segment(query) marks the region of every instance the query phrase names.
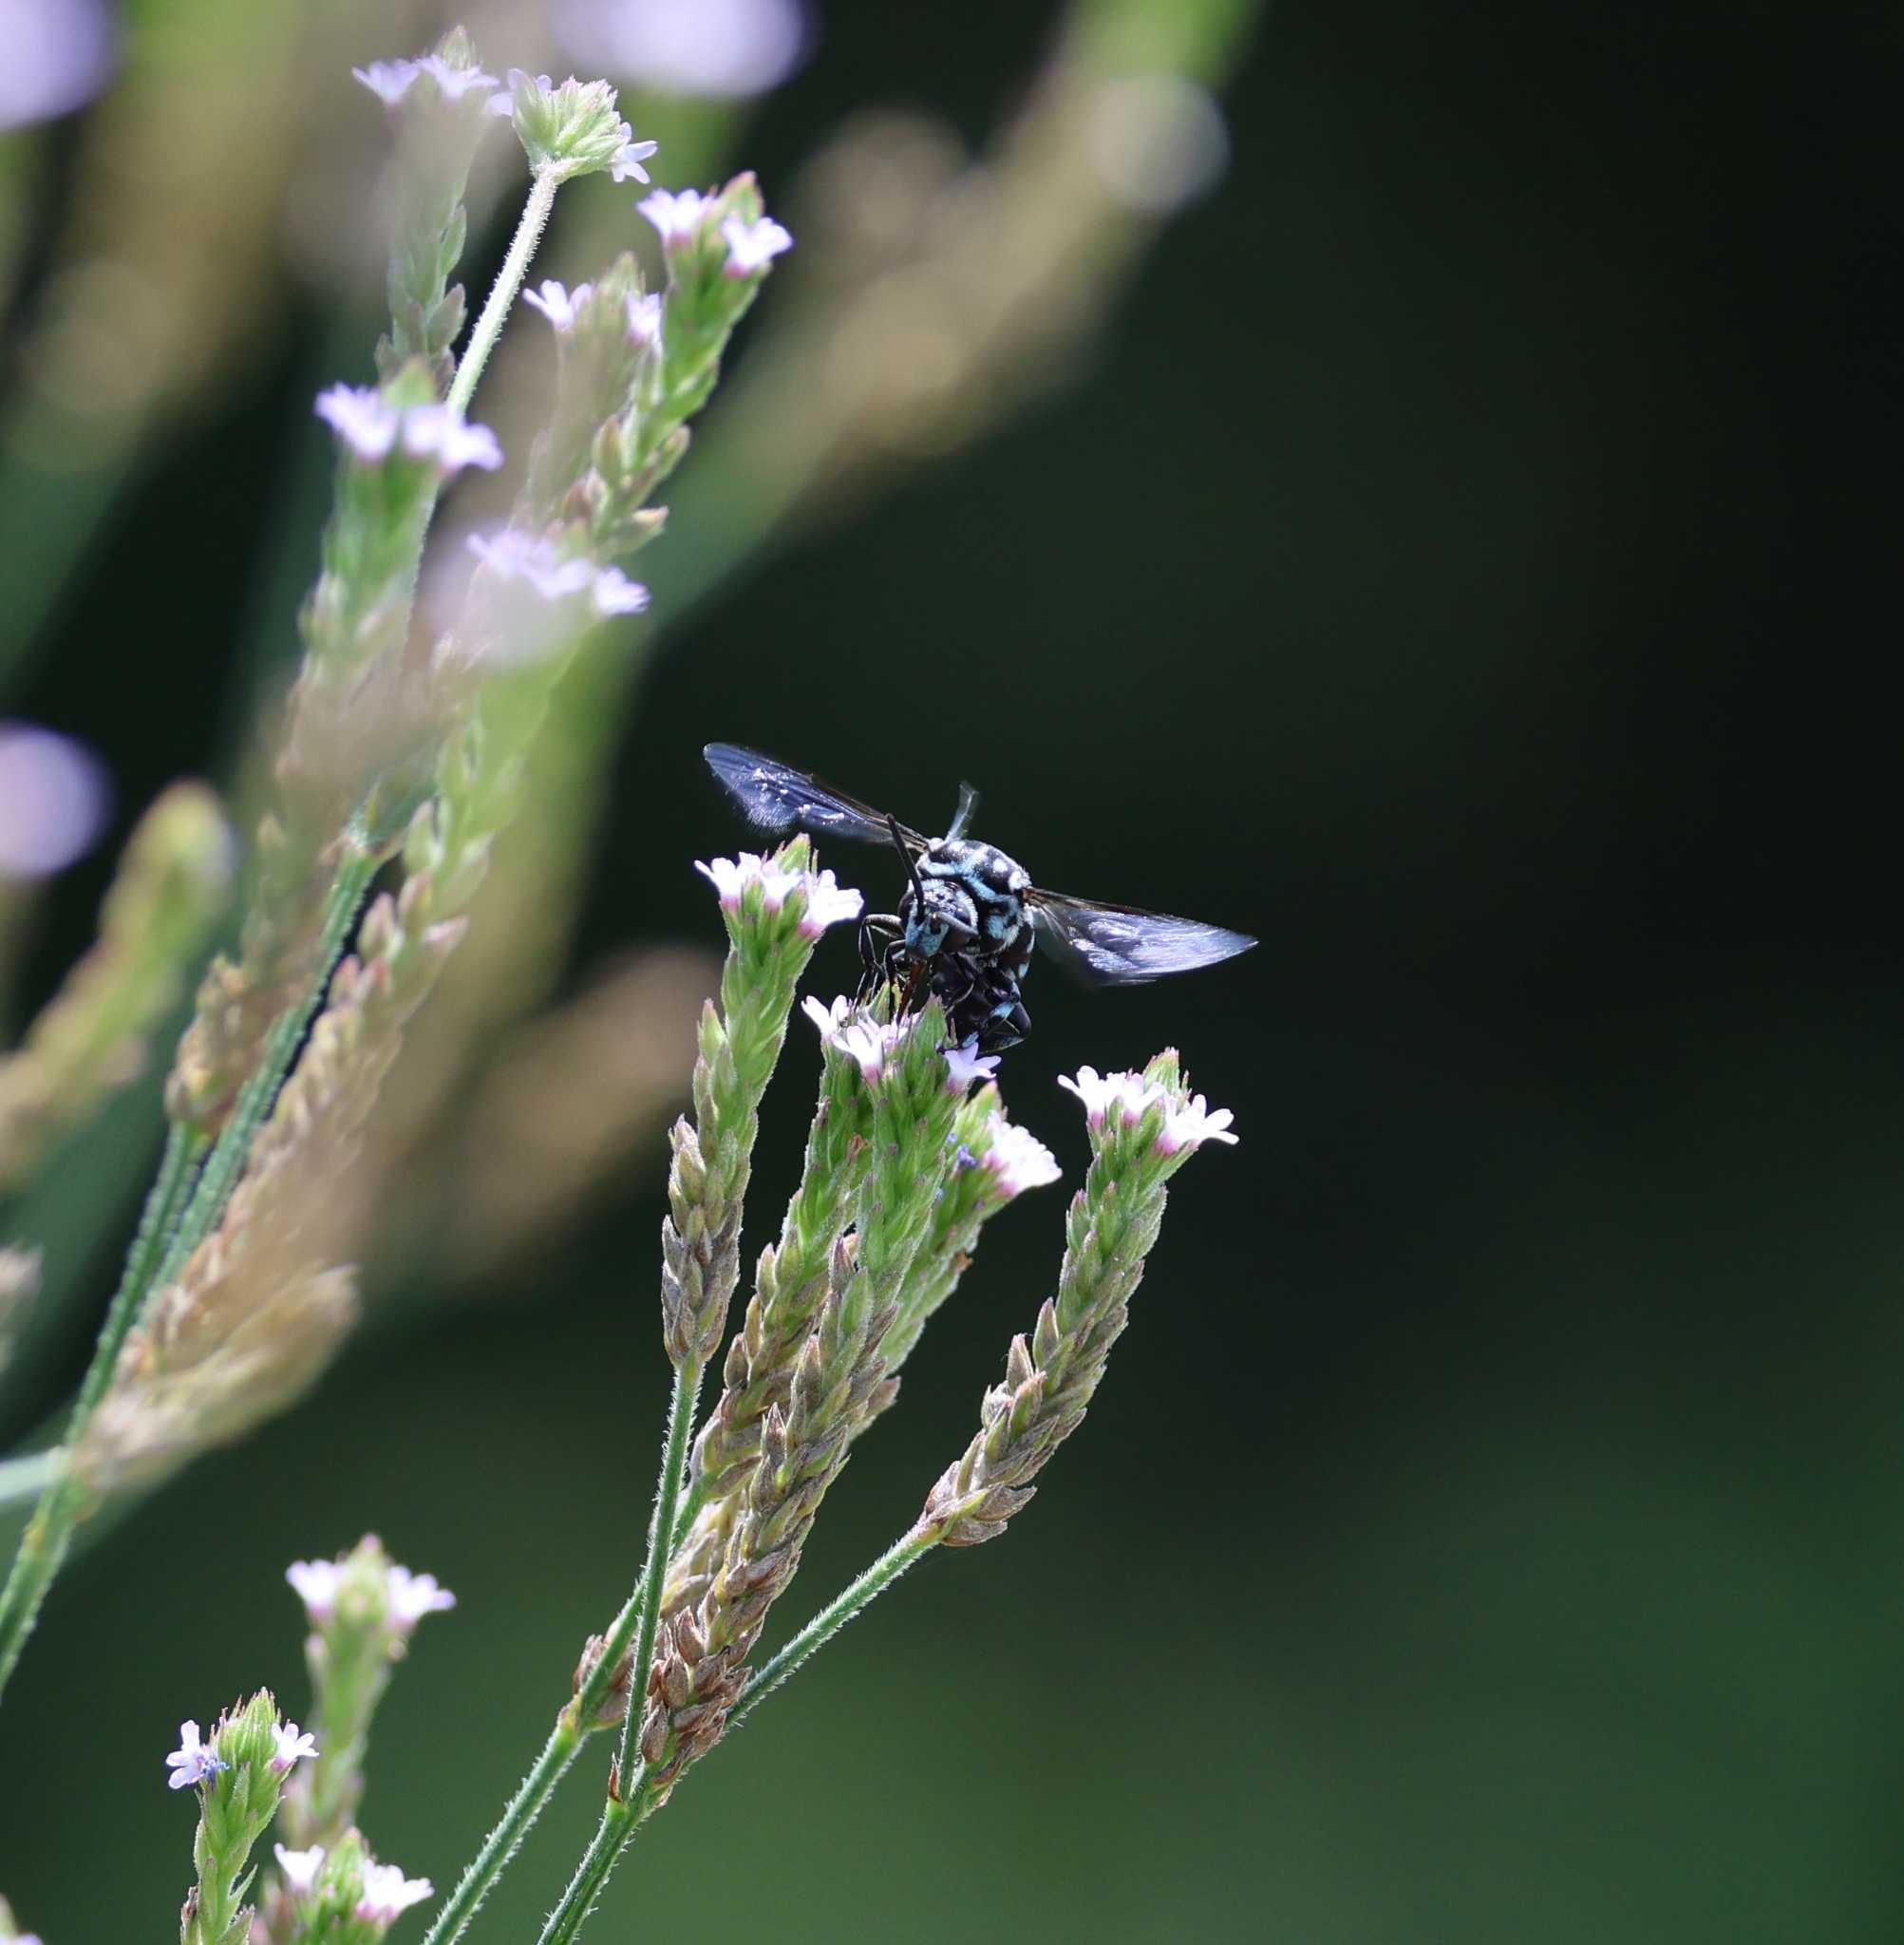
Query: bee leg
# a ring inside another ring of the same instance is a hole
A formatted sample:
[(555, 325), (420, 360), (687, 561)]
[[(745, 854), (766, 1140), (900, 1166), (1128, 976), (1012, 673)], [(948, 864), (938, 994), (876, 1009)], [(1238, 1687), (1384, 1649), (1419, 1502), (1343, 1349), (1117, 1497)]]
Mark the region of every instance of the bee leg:
[(987, 1054), (1001, 1052), (1021, 1043), (1029, 1032), (1030, 1020), (1022, 1001), (1014, 999), (1009, 1003), (1002, 1003), (982, 1025), (978, 1036), (980, 1052)]

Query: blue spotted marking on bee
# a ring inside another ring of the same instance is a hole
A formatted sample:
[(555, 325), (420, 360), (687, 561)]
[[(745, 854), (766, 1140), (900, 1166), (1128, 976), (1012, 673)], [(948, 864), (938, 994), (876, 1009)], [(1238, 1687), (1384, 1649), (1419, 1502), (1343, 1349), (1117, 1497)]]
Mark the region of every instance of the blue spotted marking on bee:
[(1021, 991), (1036, 944), (1088, 984), (1134, 984), (1219, 962), (1254, 947), (1255, 939), (1219, 927), (1132, 907), (1067, 897), (1036, 887), (1022, 865), (996, 847), (966, 836), (978, 798), (970, 785), (961, 785), (958, 809), (945, 836), (932, 840), (802, 770), (734, 745), (711, 744), (704, 752), (710, 768), (752, 823), (773, 832), (801, 827), (819, 834), (895, 845), (906, 865), (909, 882), (895, 913), (864, 917), (859, 941), (869, 978), (891, 982), (909, 1005), (922, 988), (943, 1003), (954, 1040), (991, 1054), (1020, 1043), (1030, 1029)]

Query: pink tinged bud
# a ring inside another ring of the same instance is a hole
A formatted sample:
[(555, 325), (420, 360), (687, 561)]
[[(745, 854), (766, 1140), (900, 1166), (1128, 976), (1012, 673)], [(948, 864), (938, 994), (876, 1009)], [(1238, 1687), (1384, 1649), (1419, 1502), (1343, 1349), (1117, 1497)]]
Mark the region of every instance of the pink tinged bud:
[(314, 1626), (321, 1627), (332, 1618), (338, 1587), (343, 1574), (343, 1565), (338, 1560), (295, 1562), (287, 1569), (286, 1578), (304, 1602), (310, 1619)]
[(389, 1924), (407, 1908), (433, 1896), (433, 1885), (428, 1879), (407, 1879), (398, 1866), (370, 1862), (364, 1869), (364, 1889), (355, 1907), (355, 1917), (363, 1922)]
[(839, 886), (831, 870), (802, 875), (801, 885), (804, 895), (804, 911), (797, 928), (801, 936), (809, 940), (818, 939), (828, 927), (836, 923), (857, 919), (863, 909), (863, 897), (857, 889)]
[(323, 1846), (313, 1846), (304, 1851), (291, 1850), (281, 1843), (273, 1843), (273, 1851), (286, 1885), (295, 1895), (303, 1895), (312, 1888), (326, 1854)]
[(180, 1747), (165, 1756), (165, 1766), (173, 1771), (167, 1785), (174, 1790), (198, 1784), (230, 1767), (229, 1764), (218, 1758), (214, 1749), (200, 1741), (198, 1727), (196, 1721), (187, 1720), (180, 1725)]
[(1229, 1131), (1234, 1116), (1229, 1109), (1209, 1110), (1204, 1095), (1197, 1094), (1191, 1101), (1171, 1106), (1156, 1144), (1158, 1152), (1169, 1156), (1186, 1148), (1194, 1149), (1205, 1141), (1218, 1141), (1235, 1145), (1239, 1138)]
[(791, 248), (794, 240), (788, 231), (773, 219), (763, 217), (750, 224), (738, 216), (731, 216), (722, 223), (722, 236), (729, 251), (724, 273), (731, 277), (744, 278), (763, 271), (774, 256)]
[(392, 1624), (400, 1633), (408, 1633), (422, 1617), (430, 1613), (446, 1611), (456, 1607), (456, 1598), (452, 1592), (441, 1586), (433, 1575), (426, 1573), (415, 1575), (402, 1565), (392, 1565), (386, 1573), (386, 1593)]
[(991, 1078), (1000, 1064), (1000, 1057), (996, 1055), (982, 1056), (977, 1053), (977, 1038), (973, 1036), (961, 1046), (945, 1048), (944, 1054), (948, 1068), (948, 1091), (962, 1094), (975, 1081), (986, 1081)]
[(275, 1748), (269, 1766), (273, 1774), (284, 1775), (302, 1758), (315, 1758), (318, 1753), (312, 1734), (300, 1731), (296, 1723), (286, 1722), (273, 1727)]
[(704, 217), (711, 206), (711, 199), (689, 188), (678, 193), (656, 190), (637, 204), (638, 210), (657, 231), (665, 245), (670, 246), (689, 240), (698, 234)]

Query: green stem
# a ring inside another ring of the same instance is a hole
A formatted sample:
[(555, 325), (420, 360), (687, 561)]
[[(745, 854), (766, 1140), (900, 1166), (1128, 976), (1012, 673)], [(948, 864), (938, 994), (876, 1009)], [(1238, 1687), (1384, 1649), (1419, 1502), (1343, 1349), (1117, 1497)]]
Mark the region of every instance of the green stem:
[(794, 1674), (801, 1665), (939, 1542), (937, 1534), (914, 1528), (907, 1533), (810, 1622), (754, 1672), (727, 1719), (726, 1731), (731, 1732), (757, 1704)]
[(38, 1498), (61, 1470), (62, 1448), (54, 1447), (0, 1461), (0, 1514), (11, 1506)]
[[(350, 836), (326, 904), (318, 966), (309, 990), (273, 1023), (257, 1065), (196, 1180), (191, 1171), (208, 1143), (199, 1132), (174, 1126), (125, 1266), (68, 1423), (62, 1450), (71, 1452), (104, 1392), (122, 1346), (155, 1290), (165, 1288), (218, 1218), (243, 1167), (258, 1126), (276, 1097), (353, 924), (378, 861)], [(0, 1601), (0, 1694), (5, 1690), (90, 1496), (83, 1482), (63, 1464), (53, 1472), (21, 1540)]]
[(127, 1333), (154, 1282), (156, 1267), (167, 1235), (192, 1184), (193, 1171), (206, 1144), (203, 1137), (176, 1125), (169, 1132), (159, 1173), (146, 1200), (120, 1282), (102, 1327), (58, 1452), (37, 1455), (48, 1467), (33, 1516), (23, 1535), (0, 1601), (0, 1694), (4, 1690), (35, 1623), (47, 1593), (62, 1563), (87, 1494), (61, 1462), (60, 1454), (75, 1445), (104, 1393)]
[[(599, 1711), (632, 1637), (636, 1641), (630, 1662), (631, 1690), (618, 1773), (630, 1774), (631, 1738), (638, 1732), (647, 1669), (651, 1660), (667, 1565), (684, 1531), (684, 1519), (696, 1495), (682, 1490), (703, 1367), (690, 1358), (676, 1369), (647, 1560), (639, 1585), (619, 1614), (587, 1679), (559, 1717), (542, 1751), (427, 1933), (423, 1945), (452, 1945), (462, 1935), (598, 1723)], [(669, 1534), (669, 1544), (657, 1547), (654, 1536)]]
[(535, 1764), (424, 1936), (424, 1945), (448, 1945), (460, 1937), (519, 1845), (525, 1834), (578, 1753), (584, 1735), (565, 1709)]
[(217, 1223), (246, 1164), (255, 1133), (275, 1102), (313, 1014), (321, 1004), (381, 859), (364, 846), (354, 826), (349, 833), (326, 902), (314, 975), (301, 997), (280, 1014), (268, 1033), (255, 1068), (227, 1118), (182, 1216), (169, 1239), (154, 1286), (161, 1288), (175, 1279), (191, 1254)]
[(553, 165), (544, 165), (535, 172), (529, 196), (507, 255), (497, 276), (455, 373), (445, 401), (458, 416), (465, 414), (485, 366), (523, 280), (548, 221), (561, 177)]
[[(790, 1677), (806, 1660), (940, 1541), (936, 1531), (914, 1528), (907, 1533), (755, 1673), (726, 1722), (729, 1732), (756, 1704)], [(572, 1945), (619, 1857), (657, 1804), (645, 1779), (624, 1796), (610, 1797), (596, 1832), (562, 1899), (543, 1929), (538, 1945)], [(632, 1776), (625, 1752), (621, 1777)], [(631, 1708), (630, 1724), (638, 1720), (634, 1708)]]
[(638, 1784), (627, 1799), (611, 1798), (605, 1807), (597, 1831), (562, 1898), (544, 1926), (537, 1945), (573, 1945), (621, 1853), (656, 1805), (646, 1784)]
[[(690, 1448), (695, 1408), (704, 1367), (702, 1361), (689, 1354), (676, 1366), (655, 1506), (655, 1516), (638, 1597), (640, 1611), (631, 1674), (629, 1704), (623, 1726), (618, 1757), (618, 1775), (624, 1779), (632, 1775), (641, 1723), (648, 1673), (652, 1658), (668, 1564), (673, 1551), (676, 1516)], [(597, 1670), (610, 1665), (606, 1652)]]

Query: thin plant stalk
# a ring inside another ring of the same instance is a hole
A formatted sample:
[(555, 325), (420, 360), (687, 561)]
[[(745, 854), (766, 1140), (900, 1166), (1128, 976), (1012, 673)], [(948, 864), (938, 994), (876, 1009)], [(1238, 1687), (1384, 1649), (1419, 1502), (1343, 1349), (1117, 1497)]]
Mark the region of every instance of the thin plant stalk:
[(816, 1652), (940, 1541), (937, 1535), (915, 1527), (903, 1536), (751, 1675), (741, 1697), (727, 1717), (727, 1731), (736, 1728), (754, 1707), (797, 1671)]
[[(154, 1291), (161, 1288), (217, 1220), (240, 1175), (254, 1134), (282, 1085), (311, 1018), (322, 1000), (375, 870), (378, 859), (357, 844), (347, 845), (327, 906), (318, 971), (309, 990), (276, 1022), (260, 1057), (259, 1065), (198, 1174), (192, 1173), (208, 1143), (198, 1131), (175, 1125), (66, 1432), (63, 1449), (70, 1449), (84, 1431), (110, 1378), (120, 1349)], [(0, 1696), (11, 1675), (53, 1581), (63, 1565), (89, 1495), (85, 1484), (62, 1465), (47, 1482), (21, 1540), (0, 1601)]]
[(446, 403), (458, 415), (465, 414), (480, 379), (538, 246), (563, 177), (557, 167), (545, 163), (535, 170), (531, 190), (508, 251), (448, 388)]
[[(462, 1934), (598, 1722), (598, 1714), (631, 1638), (636, 1642), (631, 1667), (644, 1672), (652, 1659), (661, 1596), (669, 1559), (683, 1529), (683, 1483), (704, 1365), (690, 1356), (676, 1369), (647, 1560), (636, 1591), (622, 1611), (571, 1706), (563, 1709), (541, 1752), (425, 1935), (424, 1945), (452, 1945)], [(626, 1731), (616, 1774), (628, 1775), (631, 1754)], [(628, 1723), (639, 1726), (639, 1683), (629, 1710)], [(661, 1533), (669, 1536), (666, 1546), (655, 1543)]]

